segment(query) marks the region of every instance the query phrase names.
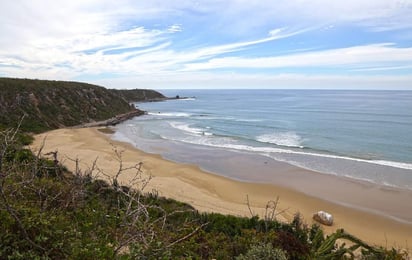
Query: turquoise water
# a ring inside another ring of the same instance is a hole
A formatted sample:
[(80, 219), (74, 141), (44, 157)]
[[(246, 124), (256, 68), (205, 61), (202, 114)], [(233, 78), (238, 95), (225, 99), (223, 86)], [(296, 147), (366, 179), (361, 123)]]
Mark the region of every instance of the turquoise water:
[[(326, 174), (330, 174), (368, 181), (383, 185), (412, 189), (412, 91), (284, 90), (166, 90), (161, 92), (168, 96), (180, 95), (194, 98), (162, 102), (142, 103), (136, 104), (139, 108), (148, 111), (148, 115), (131, 120), (119, 125), (114, 138), (131, 142), (139, 148), (149, 152), (159, 153), (173, 160), (200, 164), (204, 169), (213, 168), (213, 162), (198, 159), (195, 154), (212, 158), (214, 153), (233, 152), (262, 156)], [(190, 148), (190, 155), (185, 148)]]

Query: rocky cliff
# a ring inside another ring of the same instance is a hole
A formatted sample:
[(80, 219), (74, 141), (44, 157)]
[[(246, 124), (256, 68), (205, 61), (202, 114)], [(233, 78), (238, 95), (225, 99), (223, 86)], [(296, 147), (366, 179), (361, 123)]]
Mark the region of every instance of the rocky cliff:
[(146, 90), (111, 90), (98, 86), (85, 83), (74, 82), (54, 81), (22, 79), (0, 78), (0, 128), (11, 127), (15, 127), (24, 115), (24, 119), (21, 126), (23, 130), (37, 133), (43, 131), (56, 128), (84, 124), (97, 121), (106, 120), (120, 114), (125, 114), (136, 110), (129, 102), (136, 101), (144, 101), (151, 99), (164, 98), (164, 96), (156, 91)]

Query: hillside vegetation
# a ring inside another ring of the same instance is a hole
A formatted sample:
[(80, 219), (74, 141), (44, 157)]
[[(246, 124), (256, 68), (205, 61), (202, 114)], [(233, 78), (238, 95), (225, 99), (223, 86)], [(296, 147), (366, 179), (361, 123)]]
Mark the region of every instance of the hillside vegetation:
[(11, 126), (16, 126), (22, 116), (26, 116), (21, 125), (21, 130), (37, 133), (44, 131), (61, 127), (73, 126), (91, 122), (109, 119), (117, 115), (129, 112), (135, 109), (129, 102), (139, 101), (143, 101), (151, 99), (161, 99), (165, 97), (161, 94), (152, 90), (112, 90), (102, 87), (85, 83), (74, 82), (54, 81), (22, 79), (0, 78), (0, 129)]
[(111, 90), (115, 93), (119, 95), (129, 102), (150, 101), (164, 100), (166, 97), (157, 91), (145, 89), (132, 89), (128, 90)]

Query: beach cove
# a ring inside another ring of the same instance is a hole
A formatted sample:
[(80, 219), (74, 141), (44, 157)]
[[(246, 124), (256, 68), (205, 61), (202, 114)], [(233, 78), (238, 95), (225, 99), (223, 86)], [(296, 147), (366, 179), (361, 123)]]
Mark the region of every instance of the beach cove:
[[(350, 233), (369, 243), (386, 247), (400, 247), (407, 248), (412, 238), (412, 224), (407, 220), (412, 214), (410, 207), (412, 196), (411, 192), (406, 190), (384, 189), (375, 185), (320, 174), (279, 162), (266, 166), (275, 169), (279, 176), (277, 184), (268, 184), (238, 181), (201, 170), (198, 166), (178, 163), (163, 159), (161, 156), (140, 151), (130, 144), (112, 140), (109, 134), (102, 133), (96, 128), (82, 128), (78, 129), (60, 129), (37, 135), (31, 149), (36, 152), (42, 147), (42, 155), (52, 151), (58, 151), (59, 161), (71, 170), (75, 170), (75, 159), (78, 158), (80, 168), (86, 170), (90, 168), (95, 160), (100, 171), (108, 175), (116, 173), (119, 167), (119, 163), (116, 159), (115, 149), (122, 152), (122, 163), (125, 168), (143, 162), (143, 172), (153, 177), (146, 188), (147, 192), (156, 190), (160, 195), (188, 203), (200, 211), (209, 212), (216, 212), (241, 216), (251, 216), (247, 203), (248, 196), (253, 213), (263, 217), (267, 202), (279, 196), (280, 200), (278, 211), (287, 210), (277, 218), (283, 221), (290, 221), (296, 212), (300, 212), (305, 222), (309, 224), (313, 222), (311, 218), (313, 213), (319, 210), (324, 210), (334, 214), (335, 224), (331, 227), (323, 227), (326, 232), (332, 232), (339, 228), (343, 228)], [(407, 221), (400, 221), (388, 216), (343, 205), (338, 203), (338, 196), (344, 196), (359, 201), (372, 208), (378, 207), (380, 211), (394, 212), (400, 218)], [(322, 188), (327, 189), (321, 192), (334, 191), (332, 198), (323, 199), (309, 194)], [(119, 179), (127, 184), (131, 175), (126, 172)], [(366, 197), (359, 196), (361, 190), (367, 190), (370, 196)], [(292, 182), (295, 186), (287, 184)]]

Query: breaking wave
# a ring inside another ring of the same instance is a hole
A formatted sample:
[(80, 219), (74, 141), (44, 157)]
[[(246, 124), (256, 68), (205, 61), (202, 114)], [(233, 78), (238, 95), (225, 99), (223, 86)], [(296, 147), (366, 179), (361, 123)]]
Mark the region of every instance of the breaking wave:
[(263, 143), (268, 143), (277, 145), (281, 146), (294, 147), (303, 148), (302, 141), (303, 141), (301, 137), (295, 133), (293, 132), (274, 132), (276, 133), (268, 134), (264, 134), (257, 137), (256, 140)]

